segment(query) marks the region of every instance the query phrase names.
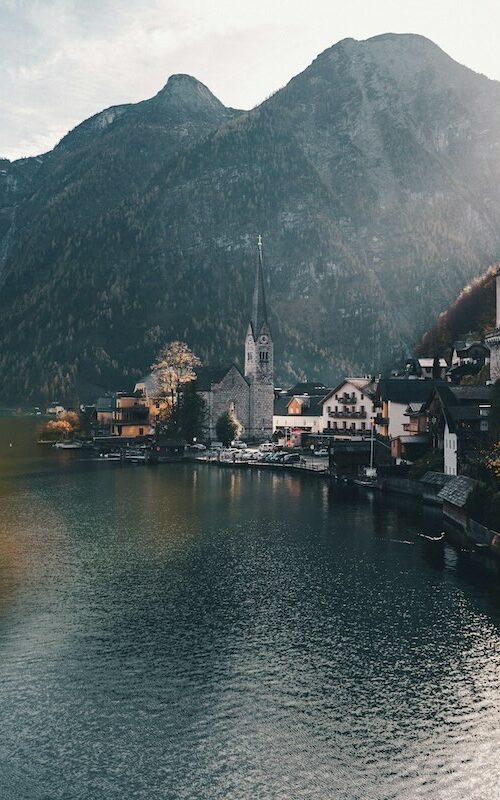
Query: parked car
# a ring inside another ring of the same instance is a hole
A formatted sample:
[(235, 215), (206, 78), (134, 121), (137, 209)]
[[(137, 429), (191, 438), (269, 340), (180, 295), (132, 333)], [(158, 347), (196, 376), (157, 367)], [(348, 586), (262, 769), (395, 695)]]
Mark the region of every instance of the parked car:
[(203, 444), (199, 443), (195, 443), (188, 446), (188, 449), (193, 450), (201, 451), (205, 451), (207, 449), (206, 448)]
[(236, 440), (231, 443), (231, 447), (235, 449), (242, 450), (247, 448), (247, 443), (242, 441)]
[(318, 450), (316, 450), (314, 451), (314, 455), (320, 457), (327, 457), (329, 453), (328, 449), (326, 448), (322, 448)]
[(271, 454), (274, 450), (275, 445), (271, 442), (264, 442), (259, 445), (259, 450), (264, 453), (266, 452)]
[(298, 453), (289, 453), (291, 454), (286, 454), (282, 460), (284, 464), (299, 463), (300, 461), (300, 454)]

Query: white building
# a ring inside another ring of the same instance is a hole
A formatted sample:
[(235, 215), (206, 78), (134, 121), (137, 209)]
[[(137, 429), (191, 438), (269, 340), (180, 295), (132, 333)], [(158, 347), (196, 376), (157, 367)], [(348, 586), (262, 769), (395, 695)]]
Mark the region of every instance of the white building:
[(323, 432), (323, 415), (322, 400), (329, 390), (324, 384), (316, 383), (299, 383), (287, 391), (277, 395), (274, 405), (273, 432), (284, 430), (292, 438), (303, 433), (309, 433), (318, 434)]
[(347, 378), (327, 394), (322, 401), (323, 431), (346, 435), (359, 434), (371, 430), (371, 421), (376, 412), (374, 403), (375, 385), (371, 378)]

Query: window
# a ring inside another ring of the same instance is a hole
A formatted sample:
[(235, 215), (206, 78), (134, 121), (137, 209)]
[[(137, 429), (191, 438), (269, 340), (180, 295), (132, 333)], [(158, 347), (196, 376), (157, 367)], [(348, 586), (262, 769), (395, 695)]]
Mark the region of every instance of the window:
[(231, 400), (229, 404), (229, 412), (233, 414), (235, 413), (235, 401), (233, 400)]
[(327, 428), (329, 428), (330, 430), (331, 426), (331, 422), (329, 419), (327, 422)]
[(259, 353), (259, 360), (262, 362), (268, 362), (269, 360), (269, 352), (260, 350)]
[(366, 424), (367, 423), (363, 422), (361, 424), (361, 429), (364, 430), (366, 429)]
[(141, 427), (139, 429), (139, 435), (142, 436), (144, 435), (144, 429), (145, 428)]
[(366, 406), (362, 405), (360, 407), (361, 412), (365, 413), (363, 412), (365, 412), (365, 407)]
[(327, 409), (328, 413), (331, 413), (331, 406), (327, 406)]

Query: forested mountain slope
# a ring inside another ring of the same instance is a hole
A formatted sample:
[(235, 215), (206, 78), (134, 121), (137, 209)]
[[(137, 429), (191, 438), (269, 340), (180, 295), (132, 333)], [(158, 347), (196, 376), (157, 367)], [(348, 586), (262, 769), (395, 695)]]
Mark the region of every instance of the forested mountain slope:
[(186, 339), (206, 364), (240, 357), (250, 305), (256, 234), (263, 233), (270, 284), (270, 304), (279, 381), (300, 377), (330, 381), (346, 373), (379, 369), (407, 350), (470, 278), (498, 259), (500, 251), (500, 85), (461, 66), (422, 36), (387, 35), (361, 42), (346, 39), (323, 53), (302, 73), (255, 110), (243, 113), (224, 108), (202, 85), (187, 76), (175, 76), (155, 98), (142, 104), (112, 108), (80, 125), (35, 166), (13, 205), (13, 225), (3, 227), (5, 261), (0, 282), (0, 399), (71, 399), (102, 386), (121, 387), (147, 369), (159, 345), (170, 338)]

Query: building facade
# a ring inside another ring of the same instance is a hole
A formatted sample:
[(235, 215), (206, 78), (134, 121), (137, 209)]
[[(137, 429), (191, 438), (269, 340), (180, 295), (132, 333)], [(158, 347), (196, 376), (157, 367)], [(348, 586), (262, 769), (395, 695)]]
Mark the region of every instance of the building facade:
[(366, 431), (370, 431), (375, 411), (374, 401), (375, 385), (370, 378), (348, 378), (329, 392), (324, 398), (322, 402), (323, 430), (327, 432), (349, 435), (359, 435)]
[(492, 383), (500, 379), (500, 269), (497, 269), (496, 280), (496, 315), (495, 330), (485, 337), (485, 342), (490, 351), (490, 376)]

